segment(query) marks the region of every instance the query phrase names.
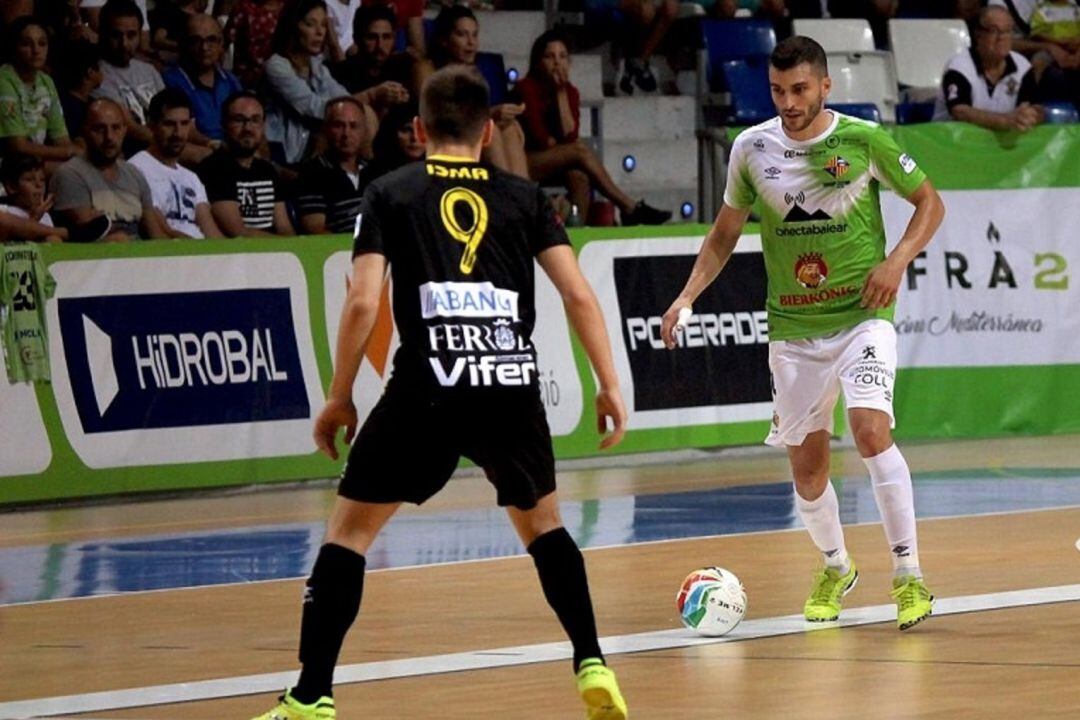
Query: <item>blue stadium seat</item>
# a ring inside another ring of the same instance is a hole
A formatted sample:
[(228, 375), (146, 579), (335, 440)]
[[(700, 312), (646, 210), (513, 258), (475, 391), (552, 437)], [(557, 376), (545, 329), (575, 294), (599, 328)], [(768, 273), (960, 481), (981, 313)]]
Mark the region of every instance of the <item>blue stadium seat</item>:
[(737, 125), (750, 125), (765, 121), (776, 114), (769, 87), (767, 58), (760, 57), (744, 60), (732, 60), (721, 62), (717, 70), (724, 78), (732, 97), (733, 110), (727, 120)]
[(901, 125), (931, 122), (933, 118), (935, 104), (931, 102), (916, 103), (910, 102), (906, 102), (897, 104), (896, 111), (897, 123)]
[(508, 80), (503, 55), (496, 53), (478, 52), (476, 56), (476, 67), (487, 81), (490, 87), (492, 105), (497, 105), (506, 102)]
[(876, 104), (872, 103), (839, 103), (837, 104), (828, 104), (827, 107), (850, 116), (878, 123), (882, 123), (880, 110)]
[(703, 40), (707, 58), (707, 66), (711, 89), (718, 91), (724, 89), (724, 77), (720, 70), (721, 64), (728, 61), (767, 58), (776, 45), (776, 37), (772, 24), (766, 21), (746, 20), (706, 20), (701, 23)]
[(1067, 124), (1080, 122), (1080, 114), (1075, 106), (1067, 102), (1054, 102), (1044, 104), (1045, 118), (1045, 122), (1049, 124)]

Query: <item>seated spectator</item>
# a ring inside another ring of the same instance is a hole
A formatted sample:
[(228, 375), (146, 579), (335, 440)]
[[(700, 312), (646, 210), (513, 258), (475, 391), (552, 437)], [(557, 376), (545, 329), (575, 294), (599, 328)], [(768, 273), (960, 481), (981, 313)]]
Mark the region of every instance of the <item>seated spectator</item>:
[(376, 179), (409, 163), (424, 159), (426, 152), (425, 146), (418, 138), (415, 127), (414, 120), (418, 115), (417, 103), (396, 106), (390, 110), (380, 123), (379, 130), (372, 144), (373, 156), (361, 175), (360, 186), (365, 187)]
[(876, 47), (880, 49), (888, 48), (888, 23), (889, 19), (896, 17), (899, 6), (899, 0), (828, 0), (828, 8), (832, 18), (864, 18), (868, 20), (873, 32)]
[(426, 31), (424, 20), (425, 0), (375, 0), (369, 3), (362, 3), (362, 6), (383, 6), (389, 8), (396, 19), (395, 30), (402, 30), (406, 33), (407, 51), (415, 60), (423, 60), (427, 55)]
[(86, 224), (72, 228), (70, 234), (67, 228), (55, 226), (48, 211), (54, 202), (52, 196), (46, 194), (46, 181), (44, 164), (38, 157), (22, 154), (8, 155), (0, 169), (0, 180), (6, 193), (0, 200), (0, 240), (19, 242), (91, 242), (99, 239), (110, 230), (110, 221), (102, 214)]
[[(1046, 58), (1043, 65), (1050, 61), (1059, 68), (1070, 70), (1080, 67), (1080, 49), (1067, 43), (1060, 43), (1047, 38), (1037, 38), (1032, 36), (1032, 25), (1038, 8), (1044, 4), (1044, 0), (989, 0), (988, 7), (1001, 7), (1009, 13), (1014, 22), (1013, 50), (1033, 59), (1045, 52)], [(1060, 11), (1051, 8), (1055, 15)]]
[[(479, 25), (472, 11), (463, 5), (446, 6), (435, 19), (432, 36), (431, 61), (425, 63), (421, 73), (422, 79), (435, 70), (453, 63), (475, 66), (478, 51)], [(485, 148), (483, 159), (499, 168), (524, 178), (529, 177), (524, 145), (524, 135), (517, 118), (525, 109), (521, 104), (501, 103), (492, 106), (491, 112), (496, 128), (490, 144)]]
[[(297, 0), (279, 21), (274, 40), (275, 53), (265, 64), (265, 80), (271, 96), (267, 117), (267, 141), (281, 145), (286, 164), (297, 163), (309, 155), (309, 143), (322, 121), (327, 101), (349, 93), (332, 75), (321, 59), (328, 38), (325, 0)], [(373, 112), (369, 116), (365, 113), (368, 137), (373, 136), (378, 123)]]
[(123, 108), (112, 99), (103, 98), (90, 102), (83, 134), (87, 157), (76, 157), (59, 166), (50, 182), (50, 191), (55, 197), (54, 209), (62, 222), (69, 227), (88, 223), (101, 214), (106, 215), (113, 226), (106, 240), (124, 241), (136, 238), (164, 238), (167, 234), (159, 213), (155, 210), (147, 181), (139, 171), (121, 158), (121, 150), (127, 127)]
[(381, 116), (393, 105), (404, 103), (415, 95), (418, 67), (412, 56), (406, 53), (394, 53), (395, 36), (393, 11), (384, 6), (375, 5), (362, 7), (355, 15), (353, 27), (355, 53), (332, 68), (335, 78), (360, 100), (371, 107)]
[(325, 153), (310, 160), (301, 170), (298, 185), (300, 189), (296, 204), (300, 228), (306, 234), (344, 233), (353, 231), (362, 195), (366, 185), (360, 183), (364, 165), (359, 155), (365, 139), (366, 128), (363, 107), (354, 97), (346, 95), (330, 101), (327, 105), (323, 130), (327, 144)]
[(286, 4), (283, 0), (238, 0), (231, 10), (226, 29), (226, 35), (234, 47), (233, 70), (247, 89), (257, 87), (262, 79), (265, 62), (272, 55), (272, 39), (275, 33), (279, 15), (284, 11)]
[(538, 37), (531, 48), (528, 74), (517, 84), (516, 91), (526, 110), (522, 116), (526, 137), (530, 178), (540, 182), (555, 181), (566, 185), (572, 203), (578, 206), (581, 218), (587, 217), (592, 192), (594, 188), (620, 208), (622, 225), (660, 224), (670, 219), (672, 213), (654, 208), (641, 201), (636, 202), (617, 186), (591, 148), (579, 139), (580, 97), (578, 90), (569, 80), (570, 56), (565, 42), (557, 31), (549, 31)]
[(44, 70), (47, 62), (49, 43), (44, 27), (30, 17), (17, 18), (10, 28), (9, 41), (13, 62), (0, 67), (0, 136), (6, 153), (22, 153), (32, 155), (46, 161), (64, 162), (77, 154), (78, 148), (71, 141), (64, 121), (61, 102), (53, 81)]
[(191, 15), (186, 22), (179, 63), (167, 67), (162, 76), (165, 86), (179, 89), (187, 95), (193, 108), (195, 124), (190, 141), (200, 145), (214, 145), (223, 139), (222, 116), (222, 107), (226, 99), (242, 89), (239, 79), (222, 67), (221, 62), (224, 52), (224, 34), (217, 20), (206, 14)]
[(65, 48), (64, 62), (57, 65), (57, 76), (61, 83), (60, 99), (69, 136), (73, 141), (82, 146), (81, 136), (87, 109), (94, 91), (101, 85), (103, 77), (100, 67), (100, 56), (96, 47), (87, 42), (81, 41), (69, 45)]
[(101, 54), (100, 66), (103, 77), (102, 85), (92, 94), (97, 98), (108, 98), (117, 102), (127, 113), (129, 142), (146, 147), (152, 139), (146, 124), (148, 107), (152, 97), (165, 87), (160, 75), (153, 65), (135, 57), (140, 41), (140, 28), (143, 22), (142, 10), (131, 0), (108, 0), (101, 12), (99, 50)]
[(198, 165), (198, 174), (205, 186), (215, 222), (227, 237), (290, 236), (295, 234), (284, 201), (284, 195), (275, 169), (270, 163), (256, 156), (256, 151), (264, 143), (265, 110), (257, 95), (249, 91), (241, 91), (227, 100), (223, 106), (224, 145)]
[(1043, 43), (1046, 49), (1035, 54), (1032, 58), (1032, 64), (1039, 86), (1041, 97), (1046, 100), (1064, 100), (1072, 102), (1080, 108), (1080, 7), (1075, 0), (1040, 0), (1031, 17), (1030, 41)]
[[(110, 0), (77, 0), (82, 14), (85, 18), (86, 22), (92, 33), (96, 33), (99, 38), (102, 33), (102, 18), (105, 13), (104, 8)], [(147, 6), (146, 0), (133, 0), (140, 13), (139, 18), (138, 39), (136, 43), (136, 53), (143, 59), (150, 59), (152, 55), (150, 41)]]
[(188, 18), (198, 15), (204, 15), (208, 6), (208, 0), (157, 0), (154, 9), (149, 12), (149, 21), (151, 36), (151, 46), (164, 58), (175, 60), (181, 49), (186, 32)]
[(1027, 131), (1042, 121), (1042, 109), (1034, 104), (1036, 88), (1030, 62), (1019, 53), (1012, 51), (1013, 20), (1004, 8), (990, 6), (981, 11), (972, 49), (958, 54), (949, 60), (943, 72), (942, 85), (935, 108), (934, 120), (954, 119), (979, 125), (990, 129)]
[(679, 0), (586, 0), (585, 7), (593, 13), (610, 13), (617, 10), (623, 14), (626, 24), (619, 32), (624, 59), (624, 67), (618, 86), (623, 93), (629, 95), (637, 88), (644, 92), (656, 92), (658, 84), (651, 66), (651, 59), (661, 45), (678, 16)]
[(197, 175), (178, 163), (193, 125), (191, 102), (183, 92), (174, 88), (167, 88), (153, 97), (149, 109), (150, 129), (154, 138), (150, 148), (135, 155), (129, 162), (141, 171), (149, 186), (155, 208), (162, 213), (168, 236), (175, 238), (223, 237), (212, 216), (205, 188)]
[(328, 62), (333, 63), (343, 62), (353, 48), (353, 24), (355, 15), (360, 7), (360, 0), (327, 0), (328, 26)]

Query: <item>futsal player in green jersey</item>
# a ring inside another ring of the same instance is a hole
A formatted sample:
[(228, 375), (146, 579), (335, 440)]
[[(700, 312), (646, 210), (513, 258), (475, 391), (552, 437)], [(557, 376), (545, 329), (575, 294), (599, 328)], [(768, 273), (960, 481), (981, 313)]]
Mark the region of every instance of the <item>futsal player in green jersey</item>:
[[(352, 281), (341, 319), (332, 380), (326, 405), (316, 421), (314, 435), (318, 447), (336, 460), (336, 436), (342, 427), (351, 446), (325, 539), (307, 583), (301, 623), (299, 680), (261, 720), (335, 720), (332, 679), (342, 642), (360, 607), (368, 547), (404, 501), (421, 504), (445, 486), (463, 454), (484, 470), (535, 565), (543, 593), (572, 643), (575, 678), (589, 720), (626, 720), (628, 707), (600, 649), (583, 556), (560, 520), (550, 433), (539, 392), (536, 349), (531, 339), (536, 317), (534, 263), (538, 263), (556, 288), (597, 377), (596, 411), (604, 449), (618, 443), (624, 434), (626, 415), (601, 310), (580, 270), (564, 229), (538, 185), (478, 162), (493, 133), (487, 84), (474, 68), (453, 65), (433, 74), (423, 85), (415, 131), (427, 148), (426, 161), (411, 163), (372, 182), (364, 193), (355, 225)], [(374, 324), (388, 265), (393, 287), (393, 315), (401, 340), (385, 392), (353, 439), (358, 421), (351, 390)], [(443, 718), (439, 708), (402, 698), (401, 718)]]
[[(761, 216), (761, 239), (768, 282), (769, 363), (773, 379), (775, 413), (766, 444), (787, 449), (793, 473), (798, 513), (824, 560), (803, 610), (808, 621), (837, 620), (843, 597), (855, 584), (859, 573), (845, 546), (836, 493), (829, 480), (829, 443), (834, 405), (842, 389), (854, 440), (870, 474), (894, 568), (892, 595), (898, 607), (898, 627), (904, 631), (931, 615), (933, 599), (920, 570), (911, 476), (906, 461), (893, 441), (893, 389), (897, 362), (894, 302), (907, 265), (926, 247), (945, 215), (942, 200), (913, 158), (903, 152), (881, 126), (823, 108), (831, 86), (824, 49), (810, 38), (796, 36), (779, 43), (770, 58), (769, 81), (778, 117), (743, 131), (733, 143), (723, 204), (684, 287), (663, 317), (661, 333), (668, 348), (675, 347), (680, 318), (726, 265), (755, 202)], [(881, 185), (906, 198), (916, 208), (903, 236), (888, 256), (879, 198)]]

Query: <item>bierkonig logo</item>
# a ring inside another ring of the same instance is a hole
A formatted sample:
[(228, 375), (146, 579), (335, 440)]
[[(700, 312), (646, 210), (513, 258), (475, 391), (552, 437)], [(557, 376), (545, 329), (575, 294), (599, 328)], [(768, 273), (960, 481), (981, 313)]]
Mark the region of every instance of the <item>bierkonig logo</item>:
[(282, 288), (64, 298), (58, 300), (58, 312), (66, 360), (80, 420), (86, 433), (238, 423), (307, 418), (311, 413), (298, 351), (289, 290)]

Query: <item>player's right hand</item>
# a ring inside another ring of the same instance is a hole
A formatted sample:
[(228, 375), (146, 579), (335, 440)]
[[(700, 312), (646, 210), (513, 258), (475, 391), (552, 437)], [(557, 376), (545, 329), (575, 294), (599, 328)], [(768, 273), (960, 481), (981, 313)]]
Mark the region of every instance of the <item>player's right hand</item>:
[(661, 329), (661, 338), (666, 348), (670, 350), (676, 347), (677, 341), (676, 334), (677, 330), (681, 327), (679, 323), (679, 314), (682, 309), (691, 309), (691, 304), (680, 298), (675, 301), (664, 314), (662, 318)]
[[(601, 389), (596, 396), (597, 424), (598, 431), (603, 437), (600, 444), (600, 449), (606, 449), (614, 446), (621, 442), (624, 436), (627, 419), (627, 412), (619, 389), (617, 387), (610, 389)], [(608, 433), (608, 419), (611, 419), (611, 429)]]
[(344, 427), (345, 431), (344, 440), (346, 444), (351, 444), (358, 422), (357, 411), (351, 400), (345, 401), (329, 399), (326, 405), (316, 419), (313, 433), (313, 437), (318, 449), (335, 461), (339, 456), (336, 446), (336, 435), (339, 428)]

